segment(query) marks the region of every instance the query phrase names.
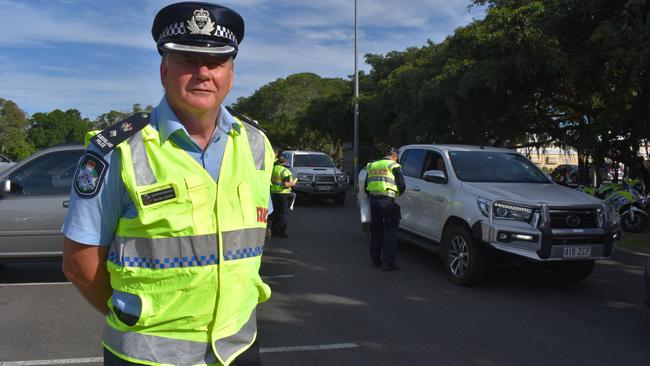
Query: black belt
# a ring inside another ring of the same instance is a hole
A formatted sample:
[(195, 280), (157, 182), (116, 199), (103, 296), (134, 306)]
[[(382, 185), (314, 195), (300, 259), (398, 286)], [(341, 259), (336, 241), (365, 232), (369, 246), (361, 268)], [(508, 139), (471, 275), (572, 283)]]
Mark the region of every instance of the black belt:
[(393, 201), (395, 201), (395, 197), (386, 196), (380, 195), (369, 195), (370, 199), (383, 199)]

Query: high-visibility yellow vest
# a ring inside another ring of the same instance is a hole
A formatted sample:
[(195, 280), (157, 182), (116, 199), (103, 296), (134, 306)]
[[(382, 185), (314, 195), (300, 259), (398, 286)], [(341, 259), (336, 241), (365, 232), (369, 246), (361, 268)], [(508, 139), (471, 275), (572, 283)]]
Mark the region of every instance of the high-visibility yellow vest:
[(109, 249), (107, 263), (112, 288), (142, 305), (140, 315), (130, 319), (115, 308), (110, 300), (102, 344), (118, 357), (133, 362), (155, 365), (228, 365), (254, 342), (256, 335), (256, 305), (270, 298), (271, 288), (260, 279), (259, 272), (264, 242), (269, 191), (268, 186), (273, 164), (273, 150), (268, 140), (259, 130), (237, 121), (228, 136), (218, 183), (187, 153), (170, 140), (161, 142), (158, 131), (149, 125), (118, 146), (121, 155), (122, 177), (127, 191), (136, 206), (138, 215), (134, 218), (120, 218), (114, 240)]
[(270, 189), (271, 193), (275, 193), (286, 194), (291, 193), (291, 188), (284, 186), (284, 182), (292, 179), (292, 174), (290, 170), (282, 165), (278, 164), (275, 164), (272, 171), (271, 180), (271, 187)]
[(398, 163), (389, 159), (383, 159), (367, 164), (367, 174), (366, 183), (367, 189), (370, 195), (375, 195), (393, 197), (397, 197), (399, 194), (398, 188), (396, 184), (395, 177), (392, 172), (393, 169), (401, 166)]

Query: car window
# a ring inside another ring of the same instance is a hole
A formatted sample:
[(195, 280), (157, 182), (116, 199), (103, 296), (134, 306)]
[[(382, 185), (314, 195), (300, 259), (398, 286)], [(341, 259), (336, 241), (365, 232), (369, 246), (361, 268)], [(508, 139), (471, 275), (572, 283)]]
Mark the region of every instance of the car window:
[(408, 149), (404, 154), (401, 162), (403, 175), (418, 178), (422, 177), (424, 161), (427, 154), (427, 150), (419, 149)]
[(0, 162), (10, 162), (10, 160), (6, 157), (5, 156), (0, 154)]
[(293, 167), (335, 167), (335, 166), (332, 160), (329, 156), (320, 154), (295, 154), (294, 157)]
[(449, 153), (452, 166), (456, 175), (460, 180), (468, 182), (522, 183), (550, 183), (546, 177), (540, 169), (520, 154), (503, 152), (487, 151), (453, 151)]
[(8, 177), (11, 182), (11, 190), (10, 195), (63, 195), (69, 193), (74, 178), (74, 174), (79, 160), (84, 151), (80, 149), (78, 150), (62, 151), (50, 153), (39, 157), (27, 163), (12, 173)]
[(444, 160), (441, 155), (441, 154), (435, 151), (428, 151), (425, 160), (423, 171), (423, 173), (427, 171), (434, 170), (438, 170), (442, 171), (445, 176), (447, 175)]

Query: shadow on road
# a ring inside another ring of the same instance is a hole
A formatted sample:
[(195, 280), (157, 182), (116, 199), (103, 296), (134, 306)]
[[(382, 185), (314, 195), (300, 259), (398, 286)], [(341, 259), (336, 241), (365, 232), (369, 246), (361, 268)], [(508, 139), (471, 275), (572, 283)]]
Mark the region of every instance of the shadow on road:
[(8, 262), (0, 265), (0, 284), (38, 283), (45, 283), (68, 282), (62, 273), (61, 264), (61, 260), (51, 260), (53, 261), (13, 262)]

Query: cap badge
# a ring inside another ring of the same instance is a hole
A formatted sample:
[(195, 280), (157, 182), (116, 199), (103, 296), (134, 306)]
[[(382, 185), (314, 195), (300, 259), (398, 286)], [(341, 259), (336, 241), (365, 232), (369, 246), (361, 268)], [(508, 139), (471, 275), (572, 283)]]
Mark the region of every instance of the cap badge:
[(214, 26), (215, 24), (211, 19), (208, 11), (204, 9), (199, 9), (194, 11), (192, 19), (187, 21), (187, 26), (191, 34), (196, 34), (211, 35), (215, 28)]

